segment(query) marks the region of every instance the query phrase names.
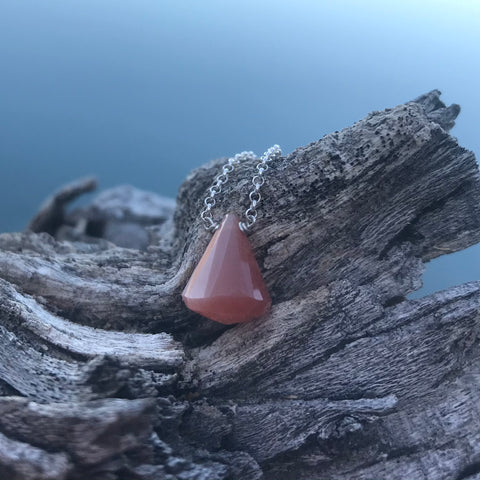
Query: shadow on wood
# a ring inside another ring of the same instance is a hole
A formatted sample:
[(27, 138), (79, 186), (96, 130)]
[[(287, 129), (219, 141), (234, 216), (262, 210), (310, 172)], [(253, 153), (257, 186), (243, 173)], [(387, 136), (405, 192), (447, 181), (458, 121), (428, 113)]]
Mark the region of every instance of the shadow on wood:
[[(184, 308), (179, 294), (210, 238), (198, 219), (204, 196), (222, 160), (215, 161), (192, 172), (180, 188), (177, 202), (128, 187), (113, 189), (85, 207), (69, 211), (65, 205), (77, 195), (94, 188), (94, 180), (79, 181), (60, 190), (42, 208), (24, 233), (0, 234), (0, 473), (11, 480), (230, 479), (450, 479), (476, 479), (480, 470), (479, 367), (480, 282), (474, 282), (416, 300), (406, 300), (406, 295), (420, 287), (424, 262), (480, 241), (480, 179), (475, 157), (449, 134), (460, 107), (443, 105), (436, 90), (412, 102), (369, 115), (352, 126), (292, 152), (271, 165), (263, 191), (267, 197), (251, 240), (274, 302), (268, 317), (230, 328), (203, 319)], [(252, 163), (237, 170), (235, 181), (227, 184), (215, 215), (244, 211)]]

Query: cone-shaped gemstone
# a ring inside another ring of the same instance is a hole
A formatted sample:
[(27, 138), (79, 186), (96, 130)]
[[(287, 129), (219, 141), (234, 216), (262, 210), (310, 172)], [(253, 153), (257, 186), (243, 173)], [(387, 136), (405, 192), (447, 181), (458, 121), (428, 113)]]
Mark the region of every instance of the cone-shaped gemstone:
[(228, 214), (220, 227), (213, 236), (204, 254), (192, 275), (182, 294), (183, 301), (188, 308), (210, 319), (226, 324), (245, 322), (263, 315), (270, 309), (271, 300), (258, 265), (255, 259), (248, 239), (239, 227), (239, 218), (233, 214)]

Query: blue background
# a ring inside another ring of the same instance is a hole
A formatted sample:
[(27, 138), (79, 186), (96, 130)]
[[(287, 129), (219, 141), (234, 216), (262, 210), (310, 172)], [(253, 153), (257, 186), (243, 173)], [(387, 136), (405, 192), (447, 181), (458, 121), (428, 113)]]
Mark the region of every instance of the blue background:
[[(453, 133), (464, 146), (480, 153), (479, 119), (480, 35), (480, 1), (366, 1), (174, 0), (0, 0), (0, 231), (21, 230), (44, 198), (63, 183), (88, 174), (96, 174), (102, 188), (127, 183), (174, 197), (181, 181), (192, 168), (213, 158), (248, 149), (261, 153), (269, 144), (280, 143), (285, 153), (353, 123), (371, 111), (396, 105), (437, 87), (442, 90), (445, 103), (460, 103), (463, 109)], [(425, 277), (426, 286), (419, 294), (480, 277), (479, 246), (430, 262)]]

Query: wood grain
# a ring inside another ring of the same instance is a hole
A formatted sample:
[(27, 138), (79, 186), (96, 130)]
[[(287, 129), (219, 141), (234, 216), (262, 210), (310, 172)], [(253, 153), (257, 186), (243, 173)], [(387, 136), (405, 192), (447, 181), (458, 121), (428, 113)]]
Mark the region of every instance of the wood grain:
[[(176, 204), (153, 193), (118, 186), (85, 206), (69, 209), (66, 203), (95, 185), (94, 180), (79, 181), (60, 189), (41, 209), (25, 232), (0, 235), (0, 469), (1, 478), (34, 480), (209, 479), (323, 480), (434, 479), (474, 480), (480, 473), (480, 356), (478, 345), (480, 318), (480, 280), (414, 300), (406, 297), (420, 287), (425, 262), (480, 242), (480, 178), (475, 156), (448, 133), (461, 109), (456, 105), (444, 106), (436, 89), (407, 104), (371, 113), (351, 126), (299, 148), (271, 164), (262, 193), (265, 199), (251, 240), (274, 303), (267, 317), (231, 328), (203, 319), (184, 308), (179, 295), (210, 238), (198, 219), (204, 196), (223, 159), (216, 160), (193, 171), (180, 187)], [(245, 211), (253, 162), (241, 166), (220, 195), (214, 215)]]

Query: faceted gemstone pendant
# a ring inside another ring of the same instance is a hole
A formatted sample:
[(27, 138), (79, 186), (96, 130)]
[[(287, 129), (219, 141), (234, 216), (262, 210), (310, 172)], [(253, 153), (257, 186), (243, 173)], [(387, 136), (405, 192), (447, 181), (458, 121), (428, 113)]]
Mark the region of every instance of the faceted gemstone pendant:
[(255, 259), (248, 239), (239, 226), (239, 218), (234, 214), (227, 214), (222, 224), (213, 236), (203, 256), (194, 271), (182, 294), (183, 301), (188, 308), (208, 318), (224, 324), (231, 324), (248, 321), (261, 316), (270, 310), (271, 300), (258, 265)]

